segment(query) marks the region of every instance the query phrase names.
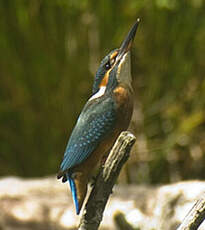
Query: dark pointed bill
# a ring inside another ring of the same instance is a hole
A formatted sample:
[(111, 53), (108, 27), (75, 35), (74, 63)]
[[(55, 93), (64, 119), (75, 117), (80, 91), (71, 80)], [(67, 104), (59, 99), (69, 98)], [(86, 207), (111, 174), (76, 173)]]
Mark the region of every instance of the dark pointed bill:
[(127, 36), (124, 40), (119, 50), (118, 56), (119, 60), (127, 51), (129, 51), (134, 40), (137, 29), (140, 22), (140, 18), (139, 17), (136, 21), (136, 22), (130, 30)]

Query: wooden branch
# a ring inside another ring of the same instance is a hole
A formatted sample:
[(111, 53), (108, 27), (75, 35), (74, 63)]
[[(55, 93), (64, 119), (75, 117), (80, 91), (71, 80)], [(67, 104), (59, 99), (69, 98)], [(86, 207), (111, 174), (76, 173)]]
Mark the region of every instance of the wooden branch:
[(117, 212), (114, 216), (114, 220), (115, 224), (117, 227), (117, 229), (122, 230), (137, 230), (137, 229), (131, 226), (132, 225), (128, 223), (126, 219), (124, 214), (120, 212)]
[(178, 230), (197, 230), (200, 225), (205, 219), (205, 194), (199, 199), (198, 199), (186, 216), (181, 224), (177, 229)]
[(101, 170), (96, 180), (87, 202), (83, 211), (83, 214), (81, 218), (80, 224), (78, 230), (97, 230), (99, 226), (102, 219), (104, 210), (110, 194), (112, 193), (112, 189), (116, 181), (122, 167), (127, 160), (131, 149), (136, 140), (135, 136), (130, 133), (126, 131), (121, 133), (114, 145), (106, 161), (104, 166)]

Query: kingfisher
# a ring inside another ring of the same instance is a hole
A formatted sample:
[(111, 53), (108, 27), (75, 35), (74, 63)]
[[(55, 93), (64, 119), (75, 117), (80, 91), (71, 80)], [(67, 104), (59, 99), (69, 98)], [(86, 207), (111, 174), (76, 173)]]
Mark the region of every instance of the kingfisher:
[(103, 165), (108, 155), (110, 150), (120, 133), (128, 128), (131, 118), (133, 110), (133, 95), (131, 71), (131, 64), (130, 51), (140, 19), (137, 20), (131, 29), (119, 48), (112, 51), (103, 59), (97, 71), (93, 84), (92, 95), (88, 100), (78, 118), (74, 128), (70, 136), (57, 177), (58, 179), (62, 178), (62, 182), (69, 182), (72, 195), (76, 210), (76, 214), (79, 214), (87, 193), (87, 187), (89, 182), (98, 169)]

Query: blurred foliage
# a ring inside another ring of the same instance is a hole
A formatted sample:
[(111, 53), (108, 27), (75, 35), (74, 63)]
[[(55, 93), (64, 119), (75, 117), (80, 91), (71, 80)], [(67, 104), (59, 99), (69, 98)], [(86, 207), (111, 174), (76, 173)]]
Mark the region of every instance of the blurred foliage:
[(204, 180), (205, 150), (205, 39), (205, 0), (156, 0), (152, 1), (120, 0), (113, 1), (103, 0), (96, 1), (90, 0), (0, 0), (0, 7), (0, 108), (0, 175), (41, 176), (57, 172), (70, 133), (77, 117), (90, 94), (93, 77), (100, 61), (110, 50), (119, 46), (122, 40), (137, 17), (142, 19), (135, 41), (135, 46), (132, 53), (132, 68), (134, 83), (136, 105), (131, 126), (132, 131), (137, 135), (137, 141), (131, 159), (125, 168), (121, 176), (121, 181), (144, 183), (162, 183), (195, 178)]

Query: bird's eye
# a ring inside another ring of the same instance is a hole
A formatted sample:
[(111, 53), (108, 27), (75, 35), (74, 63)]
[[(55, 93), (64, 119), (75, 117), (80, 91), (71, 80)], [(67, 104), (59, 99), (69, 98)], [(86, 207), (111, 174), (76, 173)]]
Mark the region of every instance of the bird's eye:
[(106, 70), (109, 70), (111, 68), (110, 61), (108, 61), (105, 65)]

